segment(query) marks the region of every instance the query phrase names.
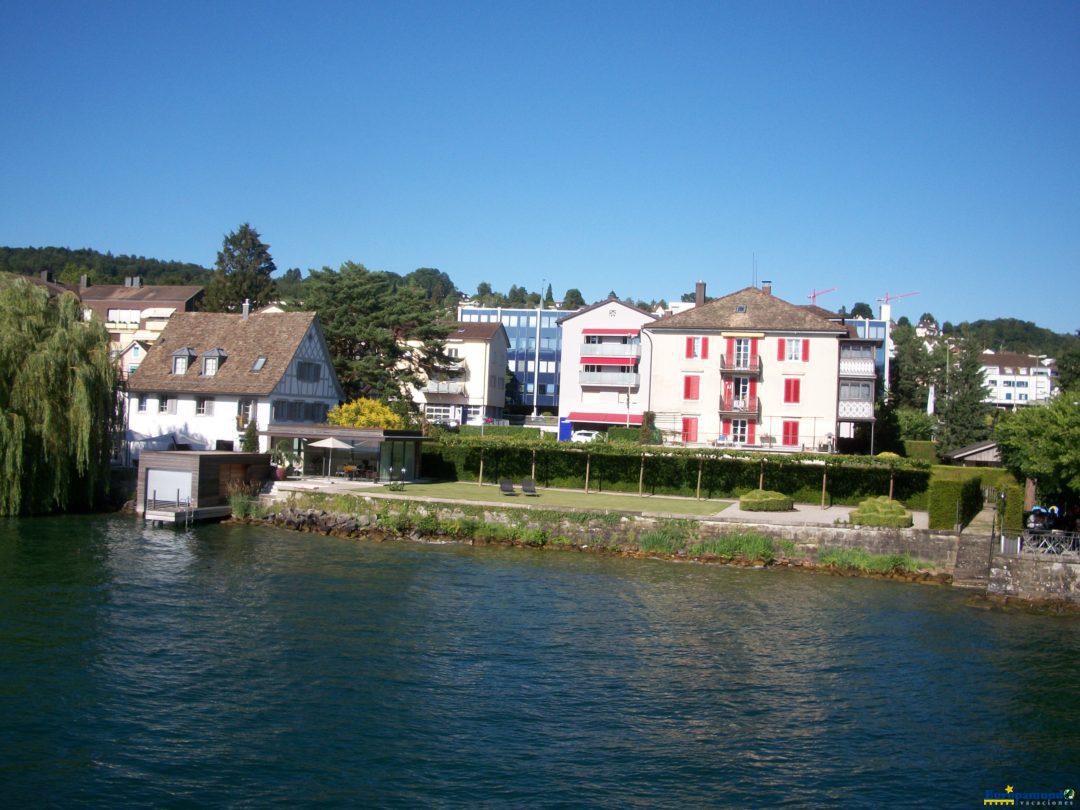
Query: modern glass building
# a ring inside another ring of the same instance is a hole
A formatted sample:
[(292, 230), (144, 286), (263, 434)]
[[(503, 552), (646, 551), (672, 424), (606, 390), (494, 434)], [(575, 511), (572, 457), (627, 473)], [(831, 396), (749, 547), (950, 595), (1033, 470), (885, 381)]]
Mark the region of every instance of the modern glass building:
[(557, 323), (568, 311), (531, 308), (509, 308), (463, 305), (458, 307), (458, 320), (464, 322), (501, 322), (509, 338), (508, 365), (516, 381), (508, 393), (508, 406), (518, 412), (557, 413), (559, 403), (561, 344), (561, 330)]

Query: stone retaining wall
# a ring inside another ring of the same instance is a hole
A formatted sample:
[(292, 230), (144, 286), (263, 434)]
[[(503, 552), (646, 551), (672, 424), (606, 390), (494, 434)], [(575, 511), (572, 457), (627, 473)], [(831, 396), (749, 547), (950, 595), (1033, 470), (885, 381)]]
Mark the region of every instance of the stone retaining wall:
[(991, 558), (990, 579), (987, 589), (987, 596), (1015, 598), (1031, 601), (1062, 600), (1080, 604), (1080, 559), (1059, 557), (1049, 559), (1044, 556), (1026, 555), (1019, 557), (996, 555)]

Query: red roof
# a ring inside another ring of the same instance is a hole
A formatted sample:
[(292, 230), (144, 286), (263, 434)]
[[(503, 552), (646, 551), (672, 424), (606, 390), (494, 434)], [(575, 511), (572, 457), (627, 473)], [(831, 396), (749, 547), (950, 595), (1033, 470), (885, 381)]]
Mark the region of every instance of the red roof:
[[(626, 425), (628, 420), (628, 415), (623, 413), (570, 412), (569, 416), (570, 422), (593, 423), (619, 425)], [(639, 426), (642, 424), (642, 415), (638, 414), (629, 414), (629, 424)]]

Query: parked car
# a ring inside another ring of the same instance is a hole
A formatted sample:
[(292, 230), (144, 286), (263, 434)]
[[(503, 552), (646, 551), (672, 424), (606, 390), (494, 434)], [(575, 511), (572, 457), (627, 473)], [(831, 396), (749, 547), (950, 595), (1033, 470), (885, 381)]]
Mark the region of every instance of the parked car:
[(571, 436), (571, 442), (592, 442), (597, 440), (600, 434), (597, 430), (579, 430), (573, 432)]

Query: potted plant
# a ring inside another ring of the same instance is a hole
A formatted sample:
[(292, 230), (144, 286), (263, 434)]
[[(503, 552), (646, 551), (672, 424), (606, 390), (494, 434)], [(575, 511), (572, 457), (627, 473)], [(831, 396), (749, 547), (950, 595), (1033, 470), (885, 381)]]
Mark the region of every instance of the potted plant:
[(293, 450), (291, 440), (287, 439), (279, 439), (271, 451), (271, 462), (276, 468), (276, 478), (281, 481), (286, 477), (290, 469), (299, 464), (302, 458), (300, 454)]

